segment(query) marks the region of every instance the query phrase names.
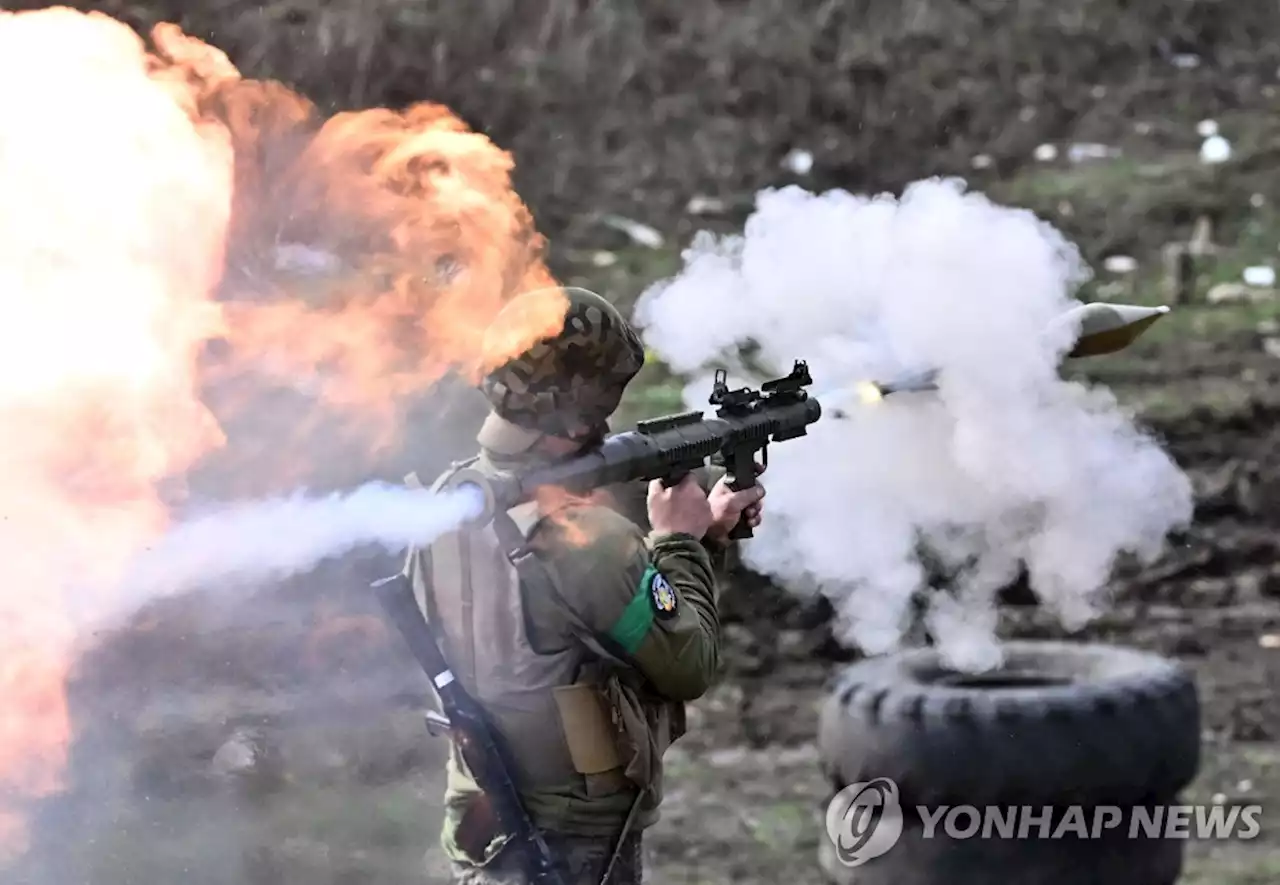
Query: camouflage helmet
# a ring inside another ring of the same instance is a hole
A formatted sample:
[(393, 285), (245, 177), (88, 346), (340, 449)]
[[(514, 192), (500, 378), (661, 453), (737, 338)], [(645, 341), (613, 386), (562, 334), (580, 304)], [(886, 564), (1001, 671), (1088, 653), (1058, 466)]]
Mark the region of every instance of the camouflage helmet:
[(517, 297), (494, 319), (488, 338), (502, 338), (505, 324), (517, 323), (527, 311), (529, 303), (558, 290), (569, 300), (561, 332), (542, 339), (488, 373), (479, 384), (495, 413), (502, 419), (521, 428), (548, 435), (569, 436), (578, 428), (602, 426), (616, 409), (626, 386), (644, 365), (644, 349), (637, 333), (619, 311), (603, 297), (583, 288), (567, 287), (557, 290), (536, 290)]

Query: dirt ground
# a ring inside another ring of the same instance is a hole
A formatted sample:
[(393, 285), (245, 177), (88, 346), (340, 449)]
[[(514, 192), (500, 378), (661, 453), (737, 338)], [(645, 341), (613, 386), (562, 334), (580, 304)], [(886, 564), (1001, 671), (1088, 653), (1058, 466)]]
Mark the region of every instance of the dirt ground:
[[(71, 788), (36, 809), (34, 847), (9, 881), (39, 885), (189, 882), (195, 885), (278, 885), (443, 880), (436, 842), (442, 747), (422, 730), (418, 712), (427, 697), (424, 680), (378, 619), (364, 586), (395, 563), (371, 555), (330, 565), (302, 580), (247, 596), (197, 596), (154, 605), (83, 658), (73, 692), (76, 726)], [(1142, 411), (1196, 485), (1195, 525), (1150, 569), (1124, 568), (1114, 582), (1114, 605), (1082, 635), (1172, 654), (1193, 666), (1201, 689), (1206, 744), (1201, 776), (1188, 793), (1189, 801), (1280, 801), (1280, 647), (1280, 456), (1277, 452), (1280, 368), (1252, 320), (1197, 335), (1224, 315), (1208, 308), (1180, 316), (1182, 327), (1092, 371)], [(654, 881), (677, 883), (819, 882), (816, 858), (826, 791), (812, 740), (827, 681), (853, 654), (833, 641), (822, 600), (799, 599), (750, 574), (734, 573), (726, 602), (727, 670), (720, 685), (694, 705), (691, 732), (673, 751), (665, 815), (646, 840)], [(1186, 882), (1225, 885), (1272, 882), (1280, 868), (1280, 831), (1264, 816), (1262, 835), (1249, 842), (1189, 845)], [(1001, 630), (1007, 636), (1052, 636), (1052, 625), (1013, 587)]]

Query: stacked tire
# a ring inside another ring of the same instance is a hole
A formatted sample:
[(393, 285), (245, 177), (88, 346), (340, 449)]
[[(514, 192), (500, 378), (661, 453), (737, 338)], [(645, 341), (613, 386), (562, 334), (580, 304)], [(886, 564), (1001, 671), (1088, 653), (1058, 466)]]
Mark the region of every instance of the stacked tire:
[[(819, 750), (832, 797), (851, 795), (850, 785), (889, 786), (901, 811), (901, 830), (890, 848), (872, 858), (841, 856), (831, 838), (822, 838), (820, 861), (828, 881), (842, 885), (1137, 885), (1173, 885), (1181, 874), (1185, 839), (1131, 825), (1136, 809), (1144, 809), (1144, 821), (1173, 803), (1198, 772), (1200, 757), (1200, 708), (1193, 676), (1183, 665), (1157, 655), (1108, 645), (1013, 641), (1005, 645), (1005, 663), (998, 671), (971, 677), (947, 669), (934, 649), (915, 649), (855, 663), (841, 673), (820, 717)], [(1003, 812), (1039, 822), (1006, 839), (989, 827)], [(942, 805), (954, 809), (965, 830), (939, 826)], [(978, 824), (969, 809), (998, 815)], [(1121, 825), (1098, 826), (1121, 816)]]

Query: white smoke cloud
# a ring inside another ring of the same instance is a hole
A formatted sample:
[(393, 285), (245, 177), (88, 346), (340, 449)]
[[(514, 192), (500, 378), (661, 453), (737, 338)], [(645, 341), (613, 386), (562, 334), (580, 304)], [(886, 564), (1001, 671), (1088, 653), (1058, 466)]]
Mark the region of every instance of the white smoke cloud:
[[(674, 369), (696, 377), (687, 394), (692, 407), (704, 407), (711, 369), (720, 364), (739, 376), (786, 373), (795, 359), (807, 359), (826, 412), (807, 439), (778, 446), (770, 454), (766, 522), (743, 550), (748, 564), (797, 587), (818, 587), (836, 603), (844, 638), (872, 654), (895, 649), (911, 621), (912, 601), (937, 575), (928, 560), (956, 574), (947, 593), (933, 587), (925, 621), (950, 665), (978, 671), (999, 664), (994, 595), (1025, 563), (1035, 592), (1068, 628), (1078, 628), (1097, 612), (1116, 558), (1127, 551), (1148, 560), (1160, 554), (1167, 534), (1190, 521), (1193, 499), (1188, 479), (1152, 439), (1140, 433), (1107, 391), (1061, 380), (1059, 366), (1077, 331), (1056, 319), (1078, 303), (1071, 295), (1090, 273), (1077, 250), (1058, 231), (1026, 211), (999, 206), (955, 181), (927, 180), (907, 188), (900, 199), (835, 191), (815, 195), (795, 187), (762, 193), (742, 236), (699, 235), (685, 254), (683, 271), (645, 292), (636, 311), (648, 346)], [(900, 394), (868, 407), (848, 394), (849, 384), (939, 368), (938, 393)], [(737, 349), (750, 341), (756, 345), (747, 366)]]
[(377, 545), (392, 553), (426, 545), (481, 512), (483, 499), (468, 488), (442, 494), (372, 481), (346, 493), (312, 496), (304, 492), (269, 500), (222, 505), (178, 523), (132, 562), (121, 583), (124, 593), (135, 601), (227, 583), (258, 583), (304, 573), (324, 561), (366, 545)]

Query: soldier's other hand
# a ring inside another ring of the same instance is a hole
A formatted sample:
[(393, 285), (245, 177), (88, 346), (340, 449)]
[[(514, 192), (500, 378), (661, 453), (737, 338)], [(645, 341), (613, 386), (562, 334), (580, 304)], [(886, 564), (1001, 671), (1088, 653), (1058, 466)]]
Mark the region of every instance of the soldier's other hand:
[(712, 511), (709, 501), (694, 475), (690, 473), (685, 475), (679, 484), (665, 488), (660, 480), (654, 480), (649, 484), (648, 501), (649, 522), (654, 531), (661, 533), (686, 533), (698, 539), (704, 538), (713, 522)]
[[(749, 488), (735, 492), (729, 486), (725, 476), (712, 489), (708, 498), (712, 514), (712, 524), (707, 535), (723, 542), (728, 541), (728, 535), (741, 519), (753, 528), (758, 527), (762, 520), (765, 488), (759, 483)], [(756, 467), (757, 477), (765, 471), (765, 467), (757, 462)]]

